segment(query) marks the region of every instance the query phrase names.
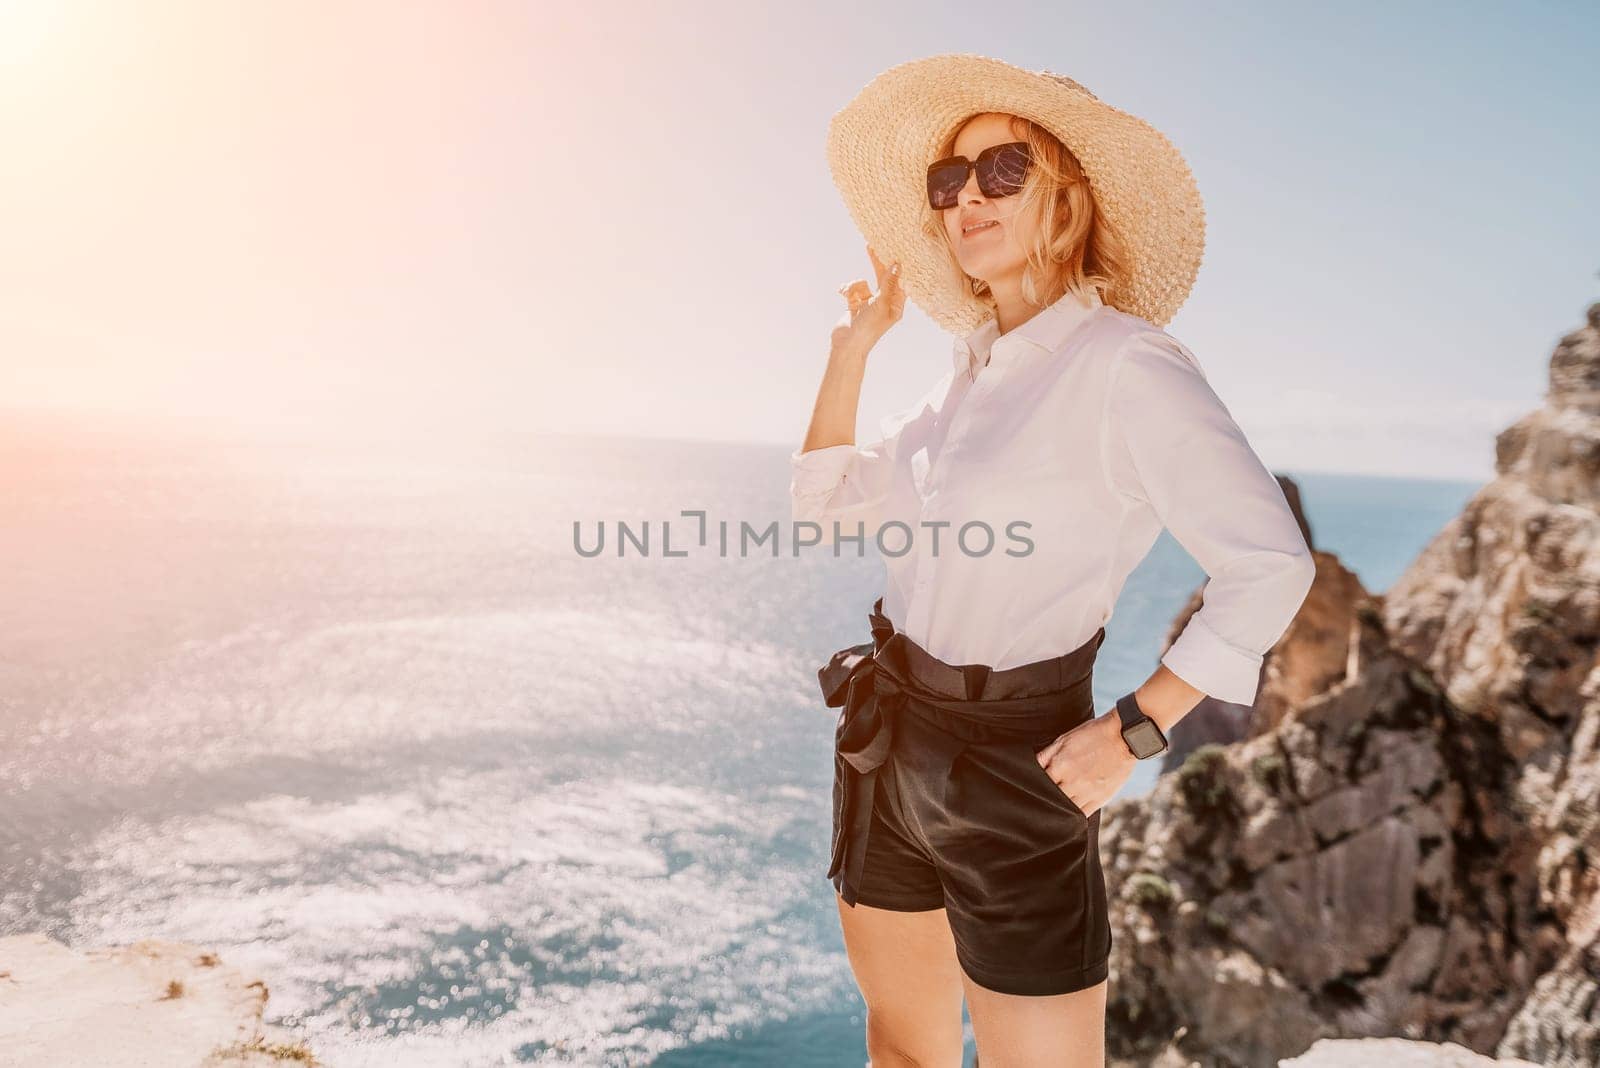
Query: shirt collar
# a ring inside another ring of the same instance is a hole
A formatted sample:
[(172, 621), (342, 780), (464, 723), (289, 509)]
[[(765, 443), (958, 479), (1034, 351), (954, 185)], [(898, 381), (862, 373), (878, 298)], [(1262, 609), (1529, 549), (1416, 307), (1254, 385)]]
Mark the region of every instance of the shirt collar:
[(1055, 302), (1043, 308), (1028, 320), (1004, 335), (999, 334), (997, 317), (991, 316), (973, 331), (955, 341), (953, 348), (953, 361), (956, 372), (975, 374), (987, 358), (1003, 360), (1014, 348), (1029, 347), (1052, 354), (1094, 310), (1103, 305), (1097, 290), (1091, 289), (1086, 300), (1081, 300), (1070, 290)]

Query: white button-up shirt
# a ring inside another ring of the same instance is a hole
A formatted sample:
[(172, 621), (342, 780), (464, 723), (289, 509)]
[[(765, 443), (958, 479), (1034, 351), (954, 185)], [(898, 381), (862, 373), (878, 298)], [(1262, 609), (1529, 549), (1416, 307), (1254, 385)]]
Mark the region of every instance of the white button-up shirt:
[(911, 409), (881, 421), (882, 440), (792, 453), (792, 518), (820, 524), (824, 544), (862, 533), (879, 547), (889, 573), (882, 609), (899, 631), (948, 664), (987, 664), (998, 670), (1064, 654), (1083, 644), (1108, 622), (1126, 579), (1147, 554), (1165, 526), (1208, 574), (1202, 605), (1160, 660), (1194, 688), (1224, 701), (1253, 704), (1264, 653), (1281, 637), (1310, 589), (1315, 570), (1312, 555), (1276, 478), (1263, 466), (1188, 348), (1148, 321), (1070, 292), (1002, 337), (994, 317), (954, 345), (953, 366)]

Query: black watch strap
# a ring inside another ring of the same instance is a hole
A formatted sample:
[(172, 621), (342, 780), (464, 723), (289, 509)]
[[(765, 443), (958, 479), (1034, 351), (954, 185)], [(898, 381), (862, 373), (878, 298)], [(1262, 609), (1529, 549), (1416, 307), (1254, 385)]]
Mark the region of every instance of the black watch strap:
[(1143, 760), (1160, 754), (1168, 749), (1168, 742), (1159, 725), (1141, 710), (1132, 692), (1118, 698), (1117, 709), (1121, 723), (1121, 733), (1131, 753), (1138, 759)]

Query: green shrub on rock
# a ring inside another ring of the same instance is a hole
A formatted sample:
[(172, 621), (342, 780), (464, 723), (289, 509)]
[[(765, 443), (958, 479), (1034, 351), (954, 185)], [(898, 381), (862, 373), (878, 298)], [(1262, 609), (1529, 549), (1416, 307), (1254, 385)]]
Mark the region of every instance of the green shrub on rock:
[(1226, 815), (1232, 810), (1234, 803), (1228, 777), (1229, 770), (1225, 746), (1210, 743), (1199, 747), (1190, 754), (1178, 771), (1178, 792), (1190, 809), (1200, 815)]
[(1129, 896), (1133, 903), (1150, 912), (1171, 907), (1177, 896), (1176, 892), (1170, 881), (1157, 874), (1145, 872), (1139, 872), (1130, 877), (1127, 884)]
[(1281, 754), (1274, 752), (1260, 754), (1252, 763), (1252, 773), (1255, 779), (1269, 790), (1276, 791), (1284, 784), (1286, 768), (1285, 762)]

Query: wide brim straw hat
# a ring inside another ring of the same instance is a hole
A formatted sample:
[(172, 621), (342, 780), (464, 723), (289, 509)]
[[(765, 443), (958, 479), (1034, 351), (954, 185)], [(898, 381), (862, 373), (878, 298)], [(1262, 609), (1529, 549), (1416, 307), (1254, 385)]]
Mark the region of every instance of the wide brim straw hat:
[(1074, 79), (1047, 70), (1033, 71), (977, 54), (946, 54), (907, 62), (880, 73), (831, 119), (827, 140), (828, 165), (853, 221), (883, 263), (899, 260), (905, 294), (946, 330), (964, 337), (994, 313), (973, 291), (939, 236), (930, 236), (924, 226), (936, 214), (926, 201), (926, 170), (941, 147), (968, 118), (986, 112), (1011, 113), (1033, 121), (1057, 137), (1081, 162), (1099, 208), (1126, 243), (1128, 273), (1106, 303), (1162, 327), (1167, 324), (1186, 300), (1197, 275), (1204, 248), (1204, 210), (1198, 187), (1184, 158), (1168, 138), (1144, 120), (1103, 102)]

